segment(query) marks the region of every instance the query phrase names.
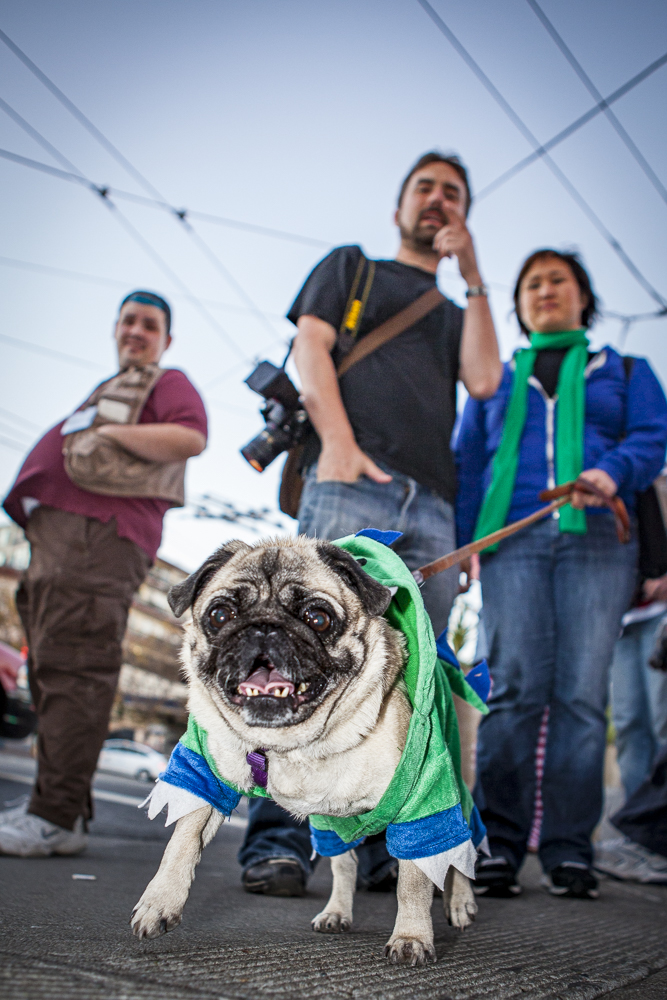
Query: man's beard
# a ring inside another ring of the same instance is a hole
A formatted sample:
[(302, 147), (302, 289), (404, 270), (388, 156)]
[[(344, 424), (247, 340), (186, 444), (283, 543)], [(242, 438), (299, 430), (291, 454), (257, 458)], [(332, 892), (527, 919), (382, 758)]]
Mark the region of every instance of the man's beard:
[(419, 219), (413, 228), (409, 229), (404, 226), (399, 224), (399, 230), (403, 244), (420, 253), (429, 252), (434, 252), (433, 247), (433, 241), (436, 234), (437, 233), (420, 228), (420, 221)]

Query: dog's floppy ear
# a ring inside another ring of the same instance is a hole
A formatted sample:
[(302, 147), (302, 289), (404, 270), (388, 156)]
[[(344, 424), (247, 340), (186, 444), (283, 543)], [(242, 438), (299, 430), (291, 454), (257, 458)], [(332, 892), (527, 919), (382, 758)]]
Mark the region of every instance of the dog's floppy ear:
[(171, 587), (168, 593), (167, 598), (172, 611), (176, 617), (180, 617), (188, 607), (192, 607), (199, 592), (212, 575), (228, 562), (237, 552), (251, 549), (247, 544), (239, 540), (233, 540), (221, 546), (203, 563), (201, 567), (182, 582)]
[(392, 591), (377, 581), (363, 570), (355, 558), (342, 548), (327, 542), (318, 542), (317, 547), (318, 553), (325, 564), (334, 572), (343, 579), (347, 586), (357, 594), (369, 614), (373, 616), (380, 616), (387, 610), (392, 598)]

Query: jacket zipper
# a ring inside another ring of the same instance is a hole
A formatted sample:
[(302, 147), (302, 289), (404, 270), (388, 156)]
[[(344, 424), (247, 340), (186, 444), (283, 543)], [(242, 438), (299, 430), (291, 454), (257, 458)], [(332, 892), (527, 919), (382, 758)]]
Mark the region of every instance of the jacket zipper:
[[(547, 465), (547, 489), (552, 489), (556, 487), (555, 474), (555, 439), (554, 435), (555, 421), (555, 407), (559, 396), (549, 397), (537, 378), (530, 376), (529, 384), (536, 388), (542, 397), (545, 405), (545, 449)], [(559, 518), (560, 513), (557, 509), (552, 516), (555, 520)]]

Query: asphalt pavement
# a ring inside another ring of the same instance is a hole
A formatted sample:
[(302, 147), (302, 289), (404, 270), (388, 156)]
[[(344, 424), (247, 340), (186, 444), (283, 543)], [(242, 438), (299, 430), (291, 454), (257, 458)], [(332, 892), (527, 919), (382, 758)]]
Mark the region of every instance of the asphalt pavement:
[[(243, 834), (243, 814), (224, 826), (205, 851), (181, 926), (158, 940), (141, 943), (129, 933), (129, 914), (157, 868), (169, 833), (160, 818), (150, 823), (137, 807), (150, 786), (132, 780), (98, 774), (95, 783), (96, 814), (87, 851), (77, 858), (23, 859), (0, 857), (0, 999), (5, 1000), (271, 1000), (347, 999), (506, 1000), (588, 1000), (603, 996), (618, 1000), (665, 1000), (667, 996), (667, 888), (601, 880), (601, 898), (595, 902), (551, 898), (539, 885), (539, 868), (531, 856), (521, 872), (524, 894), (512, 900), (481, 900), (476, 925), (461, 934), (446, 925), (438, 897), (433, 904), (437, 964), (422, 970), (389, 966), (382, 953), (396, 914), (395, 894), (357, 893), (353, 932), (342, 935), (315, 935), (309, 921), (324, 906), (330, 887), (329, 864), (320, 862), (304, 898), (286, 899), (251, 896), (242, 890), (236, 856)], [(0, 806), (28, 792), (34, 763), (7, 746), (0, 753)]]

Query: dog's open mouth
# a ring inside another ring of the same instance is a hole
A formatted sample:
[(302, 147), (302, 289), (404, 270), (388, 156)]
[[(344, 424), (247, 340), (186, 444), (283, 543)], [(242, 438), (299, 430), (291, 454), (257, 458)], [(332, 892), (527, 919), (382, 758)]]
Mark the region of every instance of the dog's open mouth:
[(258, 656), (253, 664), (250, 675), (239, 684), (234, 694), (233, 700), (245, 702), (250, 699), (270, 698), (276, 700), (289, 700), (294, 709), (304, 702), (309, 700), (314, 693), (313, 686), (310, 681), (302, 681), (296, 684), (281, 674), (267, 655), (263, 654)]

